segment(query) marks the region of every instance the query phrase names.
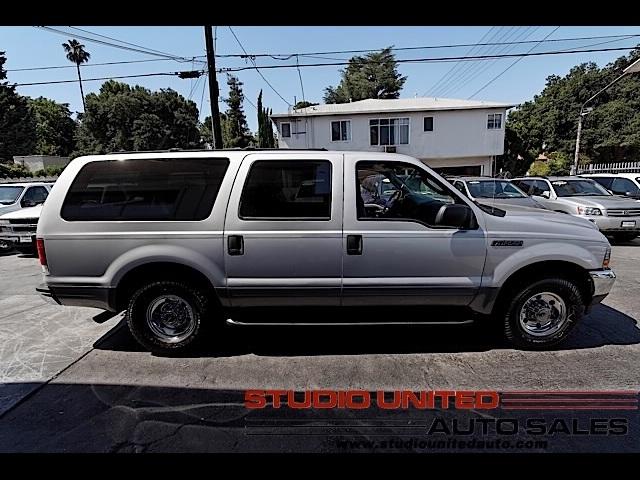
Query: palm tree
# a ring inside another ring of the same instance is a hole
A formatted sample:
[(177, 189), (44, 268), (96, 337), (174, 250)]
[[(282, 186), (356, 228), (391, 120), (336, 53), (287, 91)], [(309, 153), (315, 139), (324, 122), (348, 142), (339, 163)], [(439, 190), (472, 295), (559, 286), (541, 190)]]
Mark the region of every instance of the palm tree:
[(83, 105), (83, 110), (86, 110), (85, 100), (83, 90), (80, 69), (80, 65), (87, 62), (91, 57), (90, 53), (84, 50), (84, 45), (80, 43), (74, 39), (62, 44), (68, 60), (76, 64), (79, 82)]

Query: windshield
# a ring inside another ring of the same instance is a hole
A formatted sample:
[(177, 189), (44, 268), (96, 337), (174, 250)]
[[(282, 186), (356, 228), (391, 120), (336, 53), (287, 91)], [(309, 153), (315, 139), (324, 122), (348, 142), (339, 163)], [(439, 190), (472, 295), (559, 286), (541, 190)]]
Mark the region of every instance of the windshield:
[(24, 189), (24, 187), (18, 186), (0, 186), (0, 205), (9, 205), (15, 203), (15, 202), (21, 193)]
[(526, 196), (523, 192), (510, 182), (502, 180), (483, 180), (475, 181), (466, 181), (471, 196), (475, 198), (525, 198)]
[(611, 195), (606, 189), (596, 182), (584, 179), (586, 180), (569, 180), (555, 181), (551, 182), (556, 192), (559, 197), (582, 196), (609, 196)]

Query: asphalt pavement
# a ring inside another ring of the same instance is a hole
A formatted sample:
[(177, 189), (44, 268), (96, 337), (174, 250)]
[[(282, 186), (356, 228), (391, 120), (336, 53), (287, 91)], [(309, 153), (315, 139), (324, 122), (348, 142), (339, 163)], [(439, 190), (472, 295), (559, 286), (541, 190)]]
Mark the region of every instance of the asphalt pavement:
[[(613, 246), (612, 267), (619, 277), (611, 294), (583, 320), (567, 342), (548, 352), (524, 352), (507, 347), (488, 330), (477, 326), (426, 327), (407, 326), (387, 327), (231, 327), (211, 347), (180, 358), (160, 358), (142, 350), (130, 336), (119, 316), (100, 324), (92, 320), (100, 311), (86, 308), (66, 308), (44, 303), (33, 290), (42, 278), (37, 259), (19, 254), (0, 257), (0, 445), (0, 451), (125, 451), (339, 451), (344, 448), (334, 424), (329, 430), (300, 430), (332, 417), (339, 425), (354, 425), (347, 438), (370, 439), (372, 422), (419, 426), (426, 416), (382, 417), (380, 413), (322, 412), (324, 417), (308, 413), (270, 418), (267, 412), (249, 412), (243, 405), (244, 389), (279, 389), (303, 391), (313, 389), (409, 390), (586, 391), (640, 391), (640, 277), (640, 239), (630, 243)], [(640, 451), (638, 412), (628, 414), (631, 433), (622, 437), (594, 438), (565, 437), (548, 448), (554, 451)], [(288, 421), (299, 429), (279, 430), (274, 425)], [(590, 421), (583, 412), (575, 421)], [(398, 428), (381, 431), (397, 436)], [(482, 412), (472, 412), (469, 418), (482, 417)], [(416, 432), (405, 429), (405, 437)]]

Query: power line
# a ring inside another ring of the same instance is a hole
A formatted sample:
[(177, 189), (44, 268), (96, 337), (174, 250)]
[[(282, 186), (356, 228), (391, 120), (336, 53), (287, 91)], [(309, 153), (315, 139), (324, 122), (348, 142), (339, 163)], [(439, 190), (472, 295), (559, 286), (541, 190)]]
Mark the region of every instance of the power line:
[[(432, 96), (437, 96), (441, 90), (448, 87), (453, 82), (463, 73), (476, 68), (477, 64), (460, 61), (441, 79), (442, 83), (438, 86), (431, 89), (430, 92)], [(490, 42), (495, 39), (497, 41), (501, 41), (508, 38), (510, 32), (516, 28), (514, 27), (491, 27), (497, 29), (493, 35), (487, 39)], [(483, 52), (483, 47), (481, 46), (482, 40), (486, 37), (483, 37), (477, 45), (468, 51), (465, 55), (465, 57), (470, 57), (475, 54), (477, 55)], [(498, 47), (494, 46), (491, 46), (483, 53), (488, 54), (492, 54), (496, 52)], [(490, 30), (487, 35), (492, 31)]]
[(129, 42), (128, 42), (111, 37), (86, 30), (77, 27), (73, 27), (69, 26), (69, 28), (76, 30), (95, 36), (103, 38), (121, 43), (127, 45), (140, 48), (145, 50), (159, 54), (172, 56), (177, 58), (181, 58), (179, 56), (175, 55), (165, 52), (153, 49)]
[[(183, 72), (160, 72), (156, 73), (152, 73), (131, 75), (119, 76), (115, 76), (96, 78), (92, 78), (82, 79), (83, 82), (91, 81), (110, 80), (114, 79), (137, 78), (141, 77), (164, 76), (173, 76), (178, 75)], [(51, 81), (37, 82), (27, 83), (13, 84), (13, 86), (20, 87), (25, 86), (29, 86), (51, 84), (73, 83), (78, 82), (77, 78), (72, 80), (65, 80)], [(196, 71), (201, 74), (206, 73), (203, 71)]]
[[(403, 51), (454, 48), (484, 46), (507, 45), (530, 44), (536, 44), (542, 42), (547, 43), (607, 39), (624, 37), (629, 36), (636, 37), (640, 37), (640, 34), (631, 34), (629, 35), (610, 35), (598, 36), (574, 37), (555, 39), (542, 39), (521, 41), (503, 42), (491, 42), (467, 44), (448, 44), (421, 46), (399, 47), (391, 47), (391, 51)], [(287, 60), (299, 55), (302, 57), (308, 56), (373, 52), (381, 50), (383, 48), (375, 48), (373, 49), (350, 50), (311, 52), (275, 53), (261, 53), (227, 54), (217, 55), (217, 57), (225, 58), (268, 57), (280, 60)], [(276, 57), (287, 57), (285, 58), (274, 58)], [(200, 58), (203, 56), (198, 56), (195, 58)]]
[[(173, 59), (162, 59), (159, 58), (155, 59), (134, 60), (126, 61), (119, 61), (111, 62), (95, 63), (81, 64), (80, 66), (81, 68), (101, 66), (111, 65), (128, 64), (141, 63), (152, 62), (169, 61), (173, 61)], [(33, 67), (29, 67), (13, 69), (6, 70), (6, 72), (14, 72), (29, 71), (46, 70), (76, 68), (76, 65), (62, 65), (58, 66), (51, 66)]]
[(186, 62), (191, 61), (191, 58), (181, 57), (169, 54), (160, 53), (156, 53), (152, 51), (120, 45), (109, 42), (96, 39), (57, 29), (45, 26), (37, 27), (39, 28), (68, 37), (75, 37), (86, 41), (109, 46), (120, 49), (148, 55), (166, 58), (181, 62)]
[[(494, 55), (481, 55), (465, 57), (456, 56), (452, 57), (433, 57), (406, 59), (397, 59), (395, 63), (427, 63), (452, 62), (461, 60), (466, 61), (483, 61), (498, 58), (511, 58), (535, 56), (556, 55), (562, 54), (585, 53), (632, 50), (638, 47), (634, 46), (632, 47), (625, 47), (594, 49), (566, 50), (523, 53), (500, 54)], [(334, 62), (330, 63), (314, 63), (300, 64), (299, 68), (306, 67), (343, 66), (349, 65), (349, 62)], [(218, 73), (228, 73), (254, 69), (257, 67), (231, 67), (219, 69)], [(261, 69), (298, 68), (297, 64), (289, 64), (285, 65), (262, 65), (258, 67)]]
[[(505, 69), (493, 78), (483, 85), (483, 86), (470, 96), (469, 95), (468, 99), (474, 98), (473, 97), (482, 91), (492, 83), (499, 78), (516, 64), (521, 61), (525, 57), (520, 57), (513, 62)], [(561, 27), (559, 26), (553, 30), (542, 40), (538, 43), (533, 46), (527, 53), (529, 53), (539, 46), (540, 44), (558, 30)]]
[[(475, 65), (479, 67), (465, 76), (460, 78), (449, 87), (442, 95), (452, 95), (466, 86), (492, 67), (495, 63), (499, 61), (500, 60), (496, 59)], [(533, 34), (540, 27), (528, 27), (517, 34), (516, 38), (520, 38), (524, 36), (526, 38)], [(509, 53), (517, 46), (512, 45), (510, 46), (498, 47), (498, 51), (492, 52), (496, 54)]]
[[(249, 58), (255, 69), (265, 82), (287, 105), (291, 107), (292, 105), (273, 87), (260, 71), (254, 60), (251, 58)], [(237, 42), (246, 55), (246, 51), (242, 44), (231, 27), (232, 26), (228, 26), (229, 29)]]

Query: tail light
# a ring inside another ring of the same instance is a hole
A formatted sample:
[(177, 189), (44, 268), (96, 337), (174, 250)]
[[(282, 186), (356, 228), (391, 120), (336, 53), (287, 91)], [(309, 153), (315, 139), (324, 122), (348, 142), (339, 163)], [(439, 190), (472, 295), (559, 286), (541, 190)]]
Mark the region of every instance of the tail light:
[(40, 263), (44, 268), (48, 267), (44, 242), (44, 239), (40, 238), (36, 238), (36, 244), (38, 256)]

